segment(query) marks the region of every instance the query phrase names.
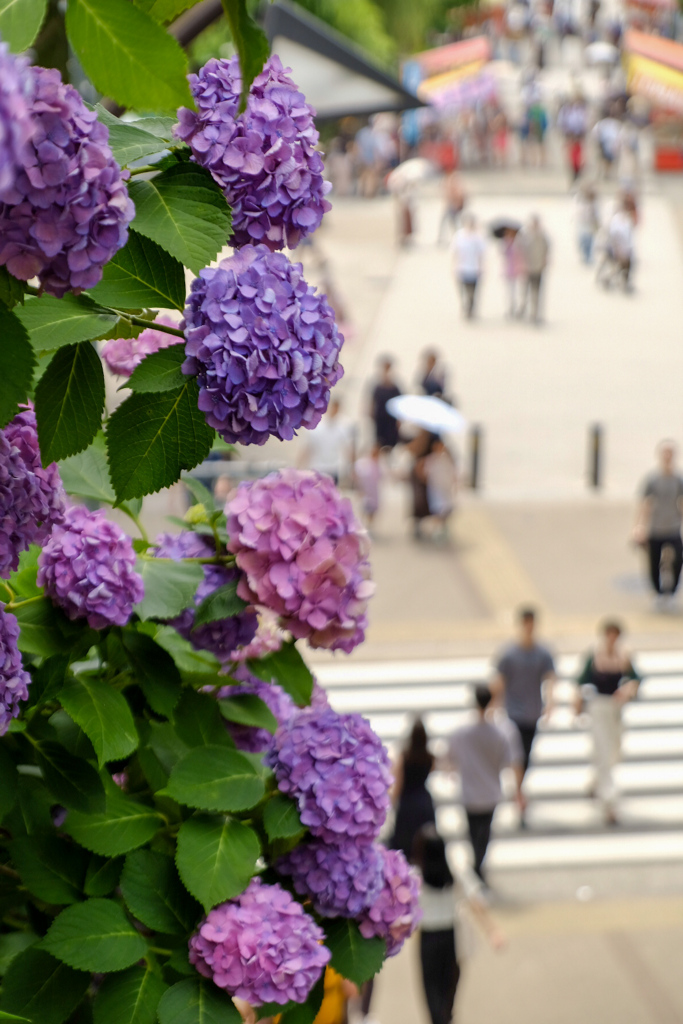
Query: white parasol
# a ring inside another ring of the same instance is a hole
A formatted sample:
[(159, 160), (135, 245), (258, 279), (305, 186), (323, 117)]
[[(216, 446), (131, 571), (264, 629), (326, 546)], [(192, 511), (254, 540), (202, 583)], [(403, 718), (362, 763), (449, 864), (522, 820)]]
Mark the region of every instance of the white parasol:
[(617, 47), (607, 42), (601, 41), (597, 41), (585, 47), (585, 56), (588, 62), (594, 64), (614, 64), (619, 57), (619, 51)]
[(395, 419), (420, 426), (435, 433), (461, 433), (466, 429), (467, 423), (462, 414), (456, 409), (443, 400), (433, 396), (417, 395), (402, 395), (389, 399), (386, 404), (386, 409)]
[(387, 176), (387, 188), (393, 193), (401, 191), (405, 187), (415, 184), (434, 175), (436, 169), (432, 163), (427, 159), (416, 157), (407, 160), (400, 164)]

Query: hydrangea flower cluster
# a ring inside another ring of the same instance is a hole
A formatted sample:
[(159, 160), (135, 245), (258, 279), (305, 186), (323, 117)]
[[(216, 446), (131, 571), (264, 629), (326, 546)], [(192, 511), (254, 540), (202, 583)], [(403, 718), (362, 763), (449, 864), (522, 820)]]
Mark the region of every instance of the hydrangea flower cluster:
[(26, 58), (11, 55), (6, 43), (0, 43), (0, 202), (4, 201), (5, 194), (10, 191), (27, 155), (28, 145), (33, 135), (34, 127), (30, 114), (30, 107), (33, 90), (33, 81)]
[(287, 638), (287, 634), (279, 627), (277, 615), (269, 609), (262, 606), (256, 608), (258, 624), (255, 635), (250, 644), (232, 652), (232, 660), (243, 661), (250, 659), (259, 659), (279, 650)]
[[(240, 666), (233, 674), (240, 682), (222, 687), (216, 694), (218, 699), (247, 695), (253, 695), (262, 700), (273, 714), (279, 725), (285, 724), (295, 712), (296, 708), (290, 696), (276, 683), (270, 683), (260, 680)], [(274, 742), (274, 737), (267, 729), (244, 725), (226, 720), (227, 730), (232, 737), (238, 750), (253, 753), (261, 753), (270, 749)]]
[(282, 1005), (290, 1001), (304, 1002), (330, 959), (331, 953), (322, 943), (324, 936), (322, 930), (295, 899), (278, 885), (264, 885), (260, 878), (253, 878), (246, 890), (238, 897), (212, 909), (192, 937), (189, 946), (189, 959), (199, 972), (234, 997), (245, 1000), (254, 1007), (273, 1002)]
[(42, 469), (34, 411), (28, 408), (19, 412), (9, 424), (0, 431), (0, 576), (6, 578), (17, 568), (21, 551), (26, 550), (31, 543), (44, 544), (54, 524), (63, 521), (65, 496), (56, 463)]
[(86, 618), (91, 628), (99, 630), (111, 625), (124, 626), (130, 618), (133, 608), (144, 596), (143, 580), (135, 570), (136, 557), (130, 539), (119, 526), (106, 519), (102, 511), (91, 512), (82, 506), (73, 506), (66, 511), (63, 524), (55, 526), (38, 559), (38, 585), (44, 587), (46, 593), (71, 619)]
[(349, 500), (341, 497), (330, 477), (314, 472), (288, 468), (255, 481), (242, 482), (226, 507), (229, 547), (244, 575), (238, 591), (243, 598), (269, 607), (280, 615), (282, 625), (297, 638), (306, 638), (311, 646), (352, 651), (364, 638), (367, 603), (375, 588), (370, 578), (369, 543), (366, 531), (358, 523)]
[(28, 699), (28, 687), (31, 681), (30, 675), (23, 667), (21, 656), (17, 646), (20, 630), (16, 617), (0, 606), (0, 736), (5, 735), (12, 719), (19, 715), (19, 702)]
[(194, 160), (210, 170), (232, 208), (232, 221), (235, 246), (263, 242), (272, 250), (296, 247), (302, 238), (316, 230), (330, 205), (324, 198), (331, 186), (322, 179), (323, 160), (316, 148), (319, 135), (314, 123), (314, 112), (288, 75), (277, 56), (272, 55), (252, 83), (245, 112), (238, 114), (242, 83), (238, 58), (209, 60), (197, 75), (190, 75), (188, 80), (198, 111), (180, 108), (176, 135), (191, 146)]
[(317, 839), (298, 846), (275, 864), (278, 872), (291, 876), (296, 893), (311, 898), (315, 911), (325, 917), (356, 917), (371, 906), (380, 894), (384, 882), (382, 856), (378, 844), (359, 843), (351, 839), (343, 838), (333, 846)]
[(292, 264), (284, 254), (270, 252), (265, 245), (244, 247), (214, 268), (204, 268), (193, 282), (185, 310), (186, 359), (182, 372), (197, 376), (200, 391), (198, 403), (207, 420), (229, 443), (263, 444), (271, 435), (289, 441), (300, 427), (315, 428), (328, 406), (330, 390), (344, 374), (338, 358), (343, 339), (337, 328), (333, 312), (325, 297), (304, 281), (301, 264)]
[(391, 777), (387, 752), (367, 721), (358, 714), (340, 714), (329, 708), (318, 709), (308, 707), (300, 711), (277, 731), (273, 748), (266, 756), (266, 763), (273, 769), (279, 790), (288, 795), (297, 803), (302, 823), (316, 836), (334, 844), (344, 836), (370, 842), (377, 837), (388, 812)]
[(360, 932), (366, 938), (378, 937), (386, 939), (387, 949), (387, 956), (394, 956), (399, 952), (405, 941), (414, 931), (422, 917), (419, 905), (419, 892), (420, 886), (417, 874), (411, 869), (402, 852), (378, 847), (382, 860), (383, 885), (380, 894), (358, 920)]
[(60, 298), (69, 290), (77, 292), (94, 286), (101, 279), (103, 267), (127, 241), (128, 226), (135, 212), (119, 168), (108, 145), (108, 130), (86, 106), (75, 88), (62, 82), (56, 69), (32, 68), (30, 72), (35, 92), (31, 106), (34, 133), (12, 186), (3, 192), (4, 205), (0, 206), (0, 262), (17, 278), (25, 280), (38, 276), (43, 290)]
[[(135, 369), (143, 360), (146, 356), (181, 342), (179, 337), (157, 330), (152, 325), (142, 331), (137, 338), (126, 339), (122, 338), (110, 339), (105, 343), (101, 350), (101, 355), (107, 366), (112, 373), (124, 377), (130, 377)], [(169, 317), (163, 314), (156, 317), (153, 323), (164, 325), (168, 327), (178, 327), (177, 323)]]
[[(235, 616), (210, 622), (194, 628), (195, 612), (194, 608), (187, 608), (169, 623), (186, 639), (199, 649), (211, 651), (218, 659), (225, 661), (232, 660), (232, 651), (252, 642), (257, 628), (257, 616), (253, 610), (248, 609)], [(208, 539), (192, 531), (185, 531), (178, 534), (162, 534), (157, 539), (156, 556), (180, 561), (184, 558), (210, 558), (215, 555), (215, 548)], [(239, 570), (221, 565), (203, 565), (204, 581), (198, 585), (194, 600), (196, 608), (215, 590), (240, 578)]]

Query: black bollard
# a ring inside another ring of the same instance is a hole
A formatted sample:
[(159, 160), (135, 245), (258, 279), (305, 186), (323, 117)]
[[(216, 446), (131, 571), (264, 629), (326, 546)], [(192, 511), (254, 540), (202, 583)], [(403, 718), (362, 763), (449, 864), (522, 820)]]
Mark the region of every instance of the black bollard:
[(483, 430), (482, 426), (478, 424), (474, 424), (471, 429), (469, 441), (470, 453), (470, 476), (469, 481), (471, 490), (478, 490), (480, 486), (481, 453)]
[(603, 464), (603, 427), (599, 424), (593, 424), (589, 429), (588, 473), (590, 486), (594, 489), (598, 489), (602, 486)]

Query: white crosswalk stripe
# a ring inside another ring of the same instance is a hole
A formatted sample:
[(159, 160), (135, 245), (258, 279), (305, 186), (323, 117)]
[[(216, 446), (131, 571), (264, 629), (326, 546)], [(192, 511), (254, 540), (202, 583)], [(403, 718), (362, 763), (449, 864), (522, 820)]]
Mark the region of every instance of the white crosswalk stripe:
[[(520, 831), (518, 812), (510, 799), (512, 779), (503, 779), (506, 798), (496, 812), (488, 861), (490, 870), (511, 871), (533, 868), (591, 865), (661, 864), (683, 858), (683, 651), (642, 653), (637, 662), (644, 677), (637, 700), (624, 709), (623, 760), (616, 773), (620, 793), (618, 826), (606, 828), (601, 808), (591, 795), (593, 776), (590, 764), (591, 740), (586, 716), (575, 717), (570, 705), (580, 656), (564, 656), (558, 659), (557, 708), (549, 724), (540, 726), (524, 786), (528, 798), (527, 829)], [(471, 716), (473, 684), (490, 678), (490, 662), (480, 657), (442, 660), (328, 663), (317, 666), (317, 674), (336, 710), (362, 712), (395, 756), (417, 712), (422, 714), (436, 753), (444, 752), (446, 736)], [(459, 787), (456, 775), (435, 770), (430, 782), (437, 809), (438, 826), (453, 846), (456, 858), (467, 856), (465, 813), (458, 803)]]

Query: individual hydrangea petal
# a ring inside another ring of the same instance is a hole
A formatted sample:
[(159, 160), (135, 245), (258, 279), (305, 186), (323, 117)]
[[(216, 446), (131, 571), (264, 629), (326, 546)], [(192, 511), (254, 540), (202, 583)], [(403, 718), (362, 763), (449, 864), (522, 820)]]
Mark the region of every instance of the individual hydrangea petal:
[[(231, 673), (239, 682), (221, 688), (216, 695), (218, 699), (246, 695), (253, 695), (261, 699), (269, 708), (279, 725), (285, 724), (296, 711), (296, 707), (290, 696), (275, 682), (265, 682), (252, 675), (246, 668), (240, 666)], [(238, 750), (254, 753), (261, 753), (270, 749), (274, 742), (274, 736), (266, 729), (248, 726), (226, 720), (226, 727)]]
[(11, 54), (6, 43), (0, 43), (0, 202), (4, 201), (4, 196), (12, 191), (15, 180), (21, 169), (28, 152), (28, 146), (35, 129), (30, 110), (34, 91), (34, 81), (27, 59)]
[(275, 864), (276, 870), (282, 874), (291, 875), (295, 891), (300, 895), (310, 898), (317, 913), (325, 917), (345, 917), (354, 918), (373, 904), (378, 897), (384, 884), (383, 862), (378, 844), (360, 843), (344, 837), (335, 845), (318, 840), (299, 845)]
[[(135, 369), (146, 356), (171, 346), (178, 344), (182, 341), (179, 337), (157, 330), (151, 326), (144, 329), (137, 338), (127, 339), (123, 338), (109, 339), (101, 349), (101, 355), (109, 370), (114, 374), (125, 377), (130, 377)], [(168, 316), (162, 314), (156, 317), (154, 323), (177, 328), (178, 324)]]
[(39, 557), (38, 585), (44, 587), (47, 595), (72, 619), (86, 618), (91, 628), (99, 630), (111, 625), (124, 626), (130, 618), (134, 605), (143, 599), (144, 593), (143, 579), (135, 570), (136, 557), (130, 539), (119, 526), (106, 519), (102, 511), (90, 511), (82, 506), (73, 506), (66, 511), (63, 524), (55, 526)]
[(337, 330), (333, 312), (324, 295), (319, 295), (302, 277), (302, 264), (292, 264), (283, 253), (271, 253), (265, 245), (248, 246), (221, 262), (217, 268), (204, 268), (193, 282), (185, 310), (186, 360), (182, 368), (184, 373), (197, 376), (200, 389), (199, 406), (209, 423), (228, 443), (263, 444), (271, 436), (289, 441), (301, 427), (315, 428), (327, 408), (331, 389), (344, 373), (337, 359), (344, 339)]
[(303, 1004), (331, 957), (330, 951), (322, 944), (325, 937), (323, 931), (292, 896), (278, 885), (266, 885), (258, 878), (253, 878), (240, 896), (211, 910), (189, 942), (189, 960), (201, 974), (236, 998), (242, 999), (255, 1007), (268, 1003), (283, 1005), (290, 1001)]
[(379, 937), (386, 940), (388, 957), (396, 955), (400, 951), (405, 941), (415, 930), (422, 916), (419, 906), (420, 881), (418, 875), (410, 866), (401, 851), (387, 849), (380, 847), (383, 864), (383, 885), (380, 893), (369, 908), (357, 919), (361, 933), (366, 938)]
[(277, 56), (272, 55), (252, 83), (245, 112), (238, 114), (242, 83), (238, 57), (211, 60), (188, 80), (198, 111), (180, 108), (176, 135), (191, 146), (194, 161), (211, 171), (232, 209), (233, 245), (240, 247), (249, 243), (264, 243), (272, 250), (296, 247), (302, 239), (316, 230), (330, 205), (324, 197), (331, 187), (323, 178), (323, 160), (316, 147), (319, 137), (313, 118), (315, 113), (288, 75)]
[(29, 280), (37, 275), (44, 291), (59, 297), (70, 291), (78, 292), (94, 286), (101, 279), (103, 267), (127, 241), (129, 224), (135, 212), (119, 168), (108, 145), (108, 130), (86, 106), (74, 87), (63, 83), (57, 70), (36, 67), (31, 70), (35, 93), (30, 108), (35, 130), (12, 186), (5, 190), (0, 208), (0, 262), (18, 279)]
[(6, 578), (18, 567), (20, 553), (28, 548), (31, 543), (44, 544), (53, 526), (63, 521), (65, 505), (65, 496), (57, 465), (53, 463), (42, 469), (34, 411), (28, 408), (20, 411), (0, 433), (0, 576)]
[[(186, 608), (181, 615), (169, 621), (172, 626), (198, 649), (211, 651), (221, 661), (231, 661), (233, 651), (252, 642), (257, 628), (257, 616), (253, 610), (248, 609), (235, 616), (204, 624), (194, 629), (195, 612), (194, 608)], [(164, 557), (179, 561), (185, 558), (209, 558), (215, 555), (215, 547), (208, 539), (192, 531), (184, 531), (178, 534), (163, 534), (158, 537), (154, 554), (158, 557)], [(203, 565), (204, 580), (198, 587), (194, 599), (195, 607), (199, 605), (218, 588), (241, 579), (240, 571), (232, 567), (217, 565)]]
[(24, 701), (28, 698), (28, 690), (31, 680), (29, 673), (23, 668), (22, 659), (17, 644), (20, 631), (18, 622), (15, 616), (8, 612), (0, 604), (0, 736), (5, 735), (12, 719), (17, 717), (20, 711), (19, 702)]
[(387, 752), (367, 721), (358, 714), (339, 714), (330, 708), (308, 708), (299, 711), (277, 731), (273, 747), (264, 760), (274, 771), (279, 790), (297, 802), (302, 823), (315, 835), (332, 844), (348, 837), (369, 842), (377, 838), (388, 812), (391, 777)]
[(319, 473), (288, 468), (254, 481), (241, 482), (226, 506), (229, 547), (244, 575), (239, 592), (243, 598), (268, 607), (278, 614), (282, 625), (297, 638), (307, 638), (311, 646), (350, 651), (362, 641), (367, 623), (367, 603), (375, 588), (370, 578), (368, 535), (356, 518), (349, 500), (341, 497), (330, 477)]

